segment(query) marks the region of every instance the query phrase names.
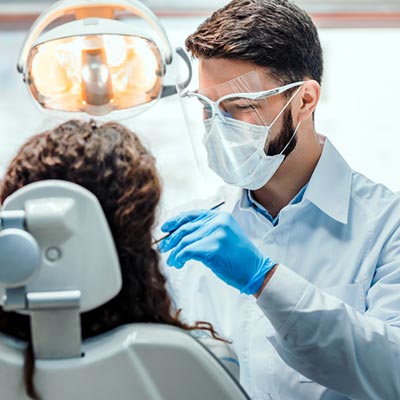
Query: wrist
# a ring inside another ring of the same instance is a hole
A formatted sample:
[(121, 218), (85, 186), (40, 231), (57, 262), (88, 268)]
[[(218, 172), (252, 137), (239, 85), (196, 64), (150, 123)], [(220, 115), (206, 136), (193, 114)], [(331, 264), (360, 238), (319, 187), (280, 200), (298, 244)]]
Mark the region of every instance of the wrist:
[(278, 264), (275, 264), (273, 268), (266, 273), (264, 280), (260, 288), (254, 295), (257, 299), (260, 296), (264, 289), (265, 288), (275, 272), (278, 266)]
[(259, 292), (260, 288), (264, 283), (267, 273), (276, 265), (275, 262), (268, 257), (263, 256), (259, 261), (256, 272), (252, 276), (245, 286), (239, 288), (240, 292), (249, 295), (253, 295)]

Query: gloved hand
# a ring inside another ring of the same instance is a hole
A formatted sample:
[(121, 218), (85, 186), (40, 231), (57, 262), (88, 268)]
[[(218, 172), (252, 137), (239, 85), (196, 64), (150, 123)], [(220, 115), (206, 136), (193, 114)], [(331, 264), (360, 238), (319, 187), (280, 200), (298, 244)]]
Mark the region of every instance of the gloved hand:
[(255, 294), (261, 287), (268, 271), (274, 267), (275, 263), (269, 258), (265, 256), (254, 245), (230, 213), (213, 210), (199, 210), (182, 213), (175, 217), (170, 219), (162, 225), (161, 230), (165, 232), (173, 232), (170, 236), (164, 239), (159, 246), (160, 252), (166, 252), (172, 249), (167, 261), (167, 265), (182, 268), (187, 261), (191, 259), (199, 261), (208, 267), (221, 279), (229, 285), (234, 287), (247, 294)]

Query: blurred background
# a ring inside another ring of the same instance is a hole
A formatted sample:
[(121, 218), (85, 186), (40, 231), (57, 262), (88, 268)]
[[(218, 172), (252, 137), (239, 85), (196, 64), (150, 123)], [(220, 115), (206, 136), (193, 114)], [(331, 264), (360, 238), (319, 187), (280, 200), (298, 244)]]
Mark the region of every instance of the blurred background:
[[(329, 137), (351, 166), (375, 181), (383, 183), (394, 191), (400, 191), (400, 130), (396, 122), (399, 115), (400, 69), (400, 0), (333, 0), (327, 1), (309, 0), (294, 1), (310, 14), (318, 27), (324, 52), (325, 68), (322, 99), (316, 113), (316, 123), (317, 131)], [(16, 70), (16, 63), (20, 48), (30, 26), (39, 13), (50, 5), (52, 1), (0, 0), (0, 179), (11, 157), (26, 138), (60, 122), (49, 118), (36, 107)], [(164, 186), (163, 208), (175, 207), (193, 198), (203, 198), (212, 194), (220, 183), (205, 180), (198, 171), (178, 99), (174, 97), (159, 100), (155, 107), (132, 119), (122, 121), (138, 134), (155, 155)], [(143, 2), (157, 14), (166, 30), (173, 47), (184, 46), (184, 40), (212, 11), (224, 5), (227, 1), (215, 0), (193, 0), (186, 2), (179, 0), (148, 0)], [(178, 67), (175, 60), (167, 74), (166, 81), (173, 83)]]

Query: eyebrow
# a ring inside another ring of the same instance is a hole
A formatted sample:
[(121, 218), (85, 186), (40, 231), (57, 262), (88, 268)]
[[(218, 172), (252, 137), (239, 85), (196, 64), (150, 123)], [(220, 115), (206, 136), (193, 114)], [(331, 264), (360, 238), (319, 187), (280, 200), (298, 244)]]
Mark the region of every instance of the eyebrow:
[(255, 102), (260, 99), (256, 98), (258, 99), (254, 99), (243, 97), (237, 96), (239, 97), (234, 97), (223, 100), (222, 103), (231, 103), (239, 101), (246, 101), (250, 103), (253, 102)]

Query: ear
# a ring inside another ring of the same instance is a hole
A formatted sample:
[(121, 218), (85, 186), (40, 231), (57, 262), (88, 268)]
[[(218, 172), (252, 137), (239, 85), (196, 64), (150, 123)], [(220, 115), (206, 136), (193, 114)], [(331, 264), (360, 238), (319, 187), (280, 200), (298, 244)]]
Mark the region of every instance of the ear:
[(307, 80), (303, 83), (303, 87), (300, 91), (299, 102), (299, 106), (297, 116), (297, 121), (302, 122), (312, 117), (314, 111), (318, 103), (320, 96), (320, 86), (318, 82), (314, 80)]

